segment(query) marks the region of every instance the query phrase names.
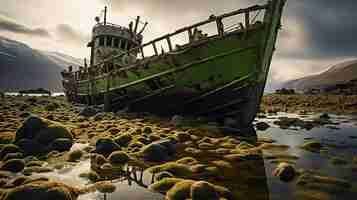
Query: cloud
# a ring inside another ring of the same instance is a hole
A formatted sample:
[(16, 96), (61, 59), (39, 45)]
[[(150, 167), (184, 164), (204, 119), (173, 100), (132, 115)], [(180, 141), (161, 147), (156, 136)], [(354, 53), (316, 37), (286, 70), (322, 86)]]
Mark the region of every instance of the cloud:
[(303, 52), (300, 52), (300, 56), (319, 58), (344, 57), (355, 56), (357, 55), (357, 42), (356, 38), (357, 32), (357, 27), (355, 19), (357, 19), (357, 1), (353, 0), (344, 0), (343, 2), (334, 0), (301, 0), (299, 1), (289, 1), (288, 11), (287, 9), (288, 18), (296, 18), (303, 24), (302, 29), (309, 42), (308, 46), (304, 50)]
[(6, 31), (14, 33), (27, 35), (32, 36), (45, 37), (49, 37), (51, 36), (49, 32), (45, 29), (41, 28), (30, 28), (24, 25), (18, 23), (14, 20), (4, 16), (0, 15), (0, 31)]
[(83, 34), (79, 31), (76, 30), (69, 25), (67, 24), (58, 24), (56, 28), (57, 35), (59, 38), (61, 40), (65, 42), (70, 43), (76, 45), (85, 46), (87, 42), (91, 41), (90, 40), (90, 37)]

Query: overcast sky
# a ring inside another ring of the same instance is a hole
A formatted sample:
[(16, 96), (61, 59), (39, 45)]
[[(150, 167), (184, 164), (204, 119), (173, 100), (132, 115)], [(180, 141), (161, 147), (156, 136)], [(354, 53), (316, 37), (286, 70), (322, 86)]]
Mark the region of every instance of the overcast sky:
[[(127, 0), (1, 0), (0, 13), (0, 35), (9, 38), (23, 42), (34, 48), (51, 51), (56, 51), (81, 58), (89, 56), (89, 49), (85, 46), (90, 39), (91, 28), (95, 24), (94, 17), (99, 15), (105, 4), (109, 3), (109, 21), (121, 25), (126, 25), (138, 15), (142, 16), (142, 21), (149, 22), (148, 30), (143, 34), (146, 41), (175, 30), (179, 28), (205, 19), (212, 14), (219, 14), (243, 7), (265, 3), (264, 0)], [(283, 29), (280, 34), (275, 55), (273, 61), (270, 79), (274, 84), (284, 81), (323, 71), (327, 67), (339, 62), (357, 57), (357, 0), (288, 0), (282, 21)]]

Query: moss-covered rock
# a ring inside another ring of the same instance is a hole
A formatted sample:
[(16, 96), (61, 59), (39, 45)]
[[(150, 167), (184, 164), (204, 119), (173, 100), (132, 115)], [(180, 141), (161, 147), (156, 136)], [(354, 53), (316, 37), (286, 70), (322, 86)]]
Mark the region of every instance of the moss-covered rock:
[(190, 194), (192, 200), (203, 200), (201, 199), (208, 200), (219, 200), (219, 195), (213, 186), (213, 185), (207, 182), (203, 181), (197, 181), (191, 185)]
[(89, 180), (92, 182), (98, 182), (96, 181), (100, 180), (100, 176), (95, 172), (94, 171), (90, 171), (88, 172), (79, 174), (79, 177), (88, 179)]
[(121, 149), (111, 138), (101, 138), (99, 139), (98, 139), (95, 145), (96, 147), (95, 152), (99, 154), (101, 154), (107, 157), (110, 154), (115, 151), (117, 151)]
[(185, 179), (177, 178), (163, 178), (163, 179), (154, 183), (149, 186), (149, 190), (156, 192), (162, 193), (166, 193), (169, 190), (176, 184), (184, 180)]
[(184, 178), (188, 178), (192, 177), (193, 172), (191, 171), (190, 166), (173, 162), (167, 162), (167, 163), (160, 165), (155, 166), (148, 168), (148, 171), (152, 173), (158, 173), (166, 171), (172, 174), (176, 177)]
[(190, 141), (191, 139), (191, 135), (187, 133), (183, 132), (180, 132), (176, 134), (176, 136), (179, 142), (183, 142)]
[(257, 130), (264, 131), (266, 130), (271, 126), (265, 122), (258, 122), (256, 125)]
[(44, 122), (41, 118), (33, 116), (30, 116), (17, 131), (16, 134), (15, 141), (19, 141), (21, 139), (33, 139), (37, 133), (43, 129), (47, 128), (48, 124)]
[(12, 143), (15, 139), (15, 133), (10, 131), (5, 131), (7, 132), (0, 132), (0, 144), (8, 144)]
[(68, 186), (61, 183), (45, 181), (35, 181), (24, 185), (5, 191), (2, 197), (2, 200), (21, 200), (29, 198), (39, 200), (46, 200), (50, 199), (57, 200), (76, 200), (79, 194), (79, 190), (73, 188)]
[(288, 182), (294, 179), (294, 178), (297, 174), (296, 170), (295, 169), (291, 164), (285, 163), (280, 163), (275, 170), (274, 169), (273, 175), (278, 177), (283, 181)]
[(150, 144), (146, 146), (141, 149), (141, 153), (144, 159), (148, 161), (157, 162), (166, 161), (173, 157), (175, 155), (176, 149), (175, 145), (170, 141), (166, 140), (162, 140), (162, 141), (155, 142)]
[(23, 151), (25, 155), (38, 155), (45, 152), (46, 147), (44, 145), (40, 144), (36, 141), (31, 139), (27, 139), (23, 138), (25, 139), (20, 139), (20, 140), (16, 142), (16, 145)]
[(36, 134), (35, 140), (39, 143), (45, 145), (51, 144), (53, 142), (57, 139), (62, 138), (66, 138), (70, 140), (73, 140), (73, 136), (72, 135), (65, 127), (57, 125), (50, 125), (49, 127), (40, 131)]
[(95, 189), (102, 193), (113, 193), (116, 189), (115, 185), (113, 184), (109, 181), (104, 181), (100, 182), (97, 182), (94, 187), (97, 188)]
[(66, 138), (58, 138), (53, 141), (49, 147), (52, 150), (56, 150), (61, 152), (70, 150), (73, 144), (73, 140)]
[(40, 173), (45, 173), (52, 172), (53, 170), (53, 169), (49, 167), (39, 166), (32, 166), (30, 167), (26, 167), (23, 172), (25, 174)]
[(6, 155), (3, 159), (3, 161), (6, 161), (12, 159), (21, 159), (25, 156), (21, 153), (19, 152), (17, 153), (10, 153), (6, 154)]
[(25, 167), (25, 162), (23, 160), (19, 159), (12, 159), (7, 161), (1, 165), (0, 170), (8, 171), (16, 173), (21, 172)]
[(84, 154), (82, 150), (74, 150), (70, 152), (69, 151), (67, 161), (71, 162), (75, 162), (79, 160), (80, 160), (83, 155)]
[(128, 155), (128, 154), (123, 151), (115, 151), (111, 153), (108, 158), (109, 162), (113, 165), (125, 165), (130, 159)]
[(304, 143), (301, 147), (303, 149), (309, 151), (315, 152), (319, 152), (320, 150), (323, 146), (319, 141), (308, 141)]
[(19, 147), (16, 145), (12, 144), (8, 144), (4, 146), (3, 147), (0, 152), (0, 159), (2, 159), (9, 153), (17, 153), (21, 152)]
[(179, 200), (186, 199), (190, 198), (190, 192), (192, 184), (194, 184), (195, 181), (191, 180), (183, 180), (174, 185), (166, 194), (166, 199), (169, 200)]
[(167, 171), (159, 173), (156, 175), (155, 176), (155, 180), (158, 181), (159, 181), (165, 178), (172, 178), (175, 176), (169, 172), (165, 172)]

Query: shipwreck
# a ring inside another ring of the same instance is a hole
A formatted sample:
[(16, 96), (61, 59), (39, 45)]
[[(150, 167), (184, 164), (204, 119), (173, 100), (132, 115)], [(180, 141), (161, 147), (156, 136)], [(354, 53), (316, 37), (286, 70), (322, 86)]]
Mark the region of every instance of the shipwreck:
[[(105, 111), (114, 111), (128, 107), (130, 111), (149, 112), (162, 115), (176, 115), (205, 116), (221, 122), (227, 119), (233, 119), (236, 128), (244, 130), (252, 130), (252, 122), (258, 110), (265, 86), (279, 30), (281, 26), (281, 17), (286, 0), (272, 0), (264, 4), (237, 10), (220, 15), (211, 15), (208, 19), (180, 29), (147, 42), (143, 43), (143, 32), (148, 23), (140, 23), (140, 17), (126, 27), (107, 22), (106, 13), (103, 22), (98, 18), (92, 32), (92, 40), (87, 44), (91, 51), (90, 61), (76, 71), (71, 68), (62, 72), (64, 90), (69, 101), (83, 104), (94, 105), (104, 104)], [(206, 34), (202, 27), (208, 27), (212, 34)], [(177, 40), (178, 36), (185, 39)]]

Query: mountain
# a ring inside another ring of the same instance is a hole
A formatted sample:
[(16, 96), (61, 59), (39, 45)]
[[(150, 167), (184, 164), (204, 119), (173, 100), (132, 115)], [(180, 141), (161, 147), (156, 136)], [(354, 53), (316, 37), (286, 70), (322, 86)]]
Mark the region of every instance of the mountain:
[(286, 88), (295, 89), (301, 91), (305, 91), (311, 89), (322, 89), (334, 86), (337, 84), (343, 84), (353, 80), (357, 79), (357, 60), (349, 60), (351, 61), (346, 61), (335, 65), (331, 67), (327, 70), (319, 74), (313, 75), (298, 79), (286, 82), (282, 87)]
[(68, 66), (73, 65), (77, 66), (82, 65), (81, 60), (74, 58), (70, 56), (55, 52), (49, 52), (33, 49), (29, 46), (23, 43), (0, 36), (0, 91), (9, 91), (7, 92), (22, 90), (41, 88), (49, 89), (54, 92), (60, 92), (63, 90), (61, 82), (61, 77), (60, 72)]

